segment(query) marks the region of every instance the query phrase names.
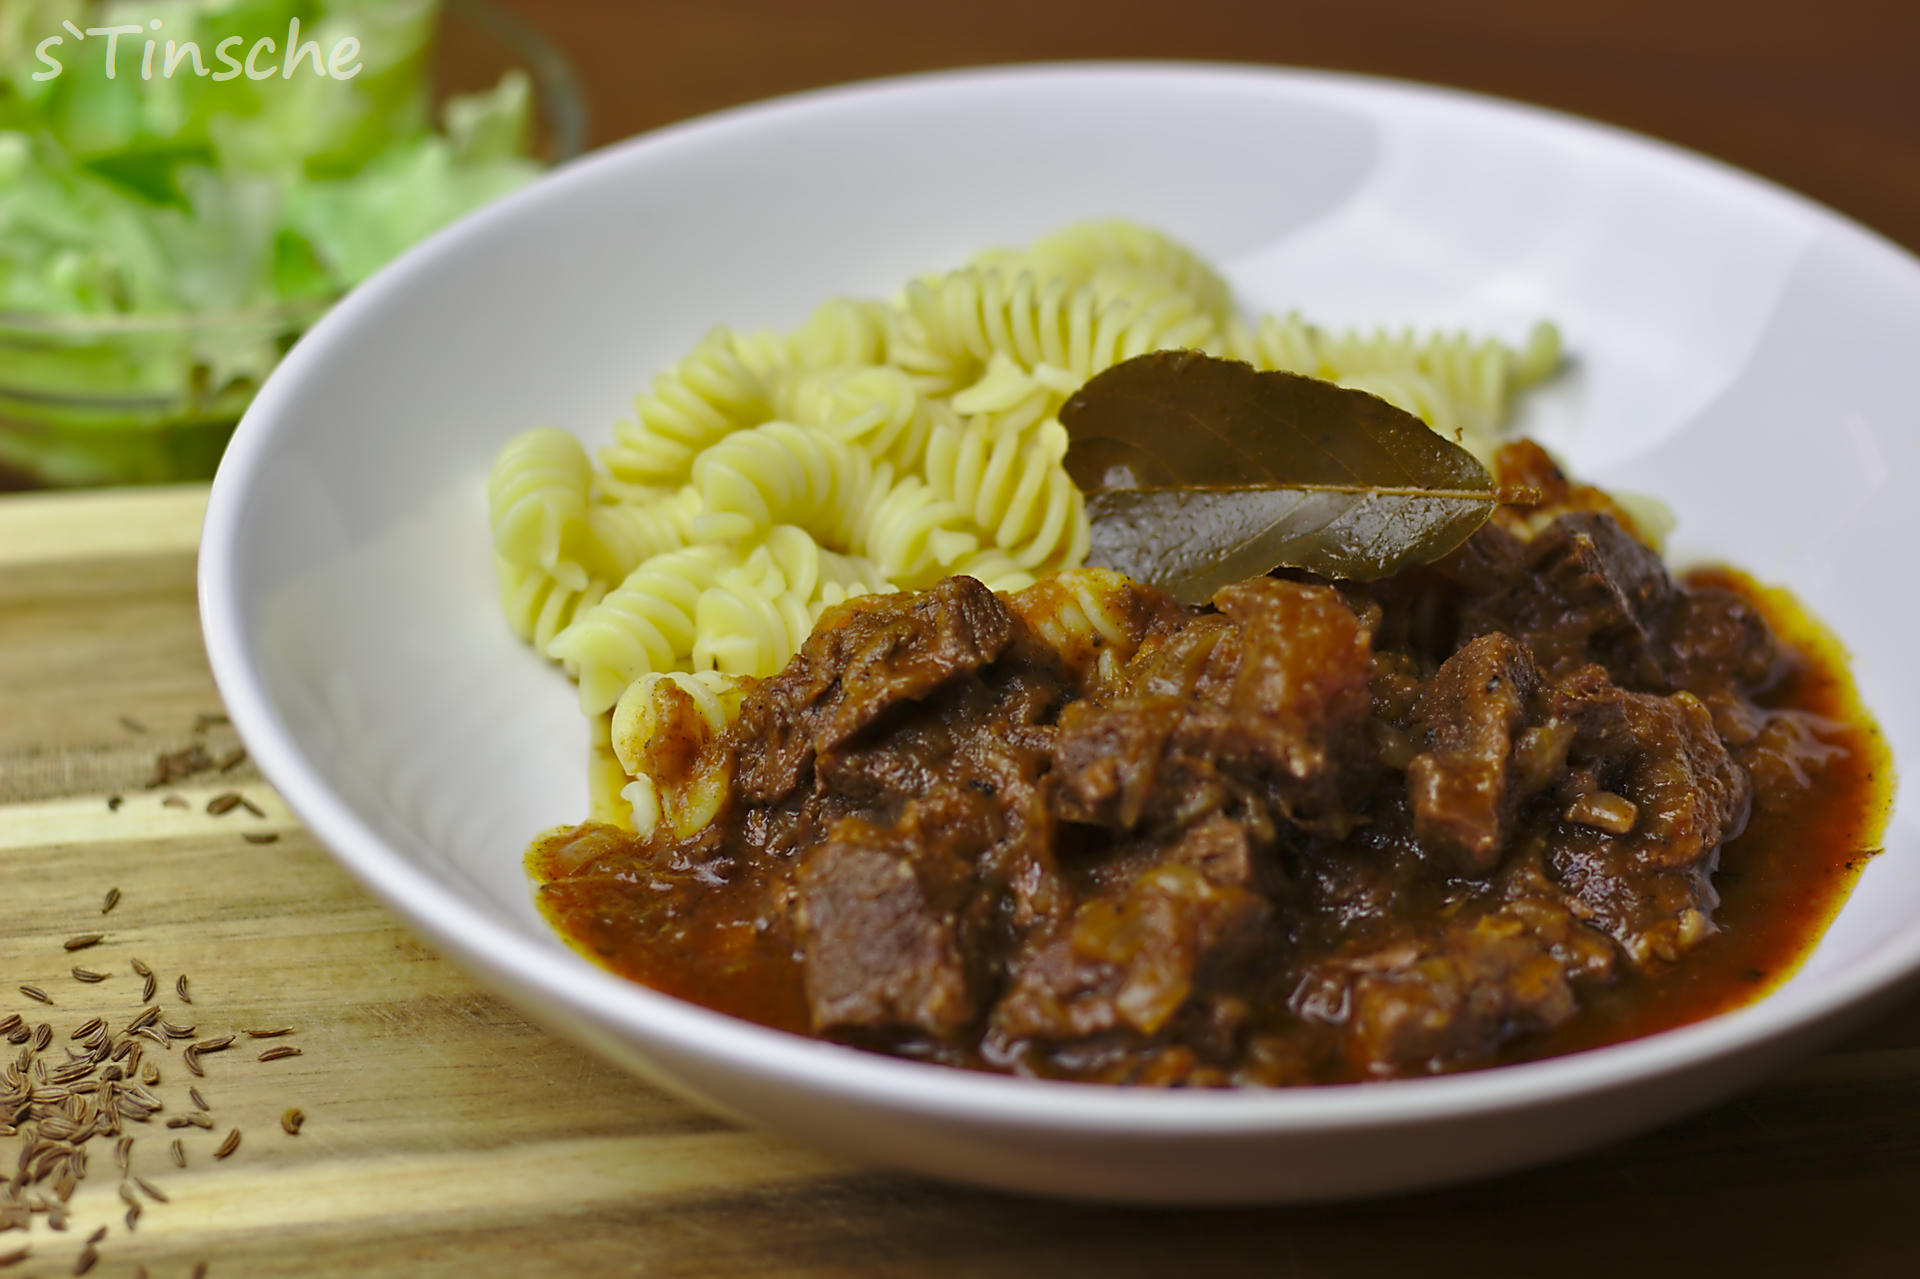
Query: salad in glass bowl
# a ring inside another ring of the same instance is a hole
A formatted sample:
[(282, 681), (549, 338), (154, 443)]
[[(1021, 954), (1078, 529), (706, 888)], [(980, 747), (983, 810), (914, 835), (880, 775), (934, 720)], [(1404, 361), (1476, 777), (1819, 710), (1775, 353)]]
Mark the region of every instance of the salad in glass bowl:
[(538, 34), (482, 0), (446, 0), (415, 0), (11, 0), (0, 8), (0, 488), (161, 482), (208, 477), (253, 392), (292, 343), (334, 301), (412, 243), (581, 150), (585, 117), (573, 72)]

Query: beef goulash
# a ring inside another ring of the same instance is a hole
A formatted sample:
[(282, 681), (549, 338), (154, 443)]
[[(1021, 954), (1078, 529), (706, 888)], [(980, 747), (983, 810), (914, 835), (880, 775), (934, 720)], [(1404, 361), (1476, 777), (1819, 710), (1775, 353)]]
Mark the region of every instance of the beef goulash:
[(1790, 970), (1834, 912), (1878, 835), (1890, 783), (1887, 756), (1829, 640), (1784, 598), (1723, 569), (1674, 578), (1604, 494), (1567, 483), (1534, 445), (1503, 450), (1499, 479), (1543, 493), (1544, 505), (1505, 508), (1445, 558), (1372, 584), (1335, 583), (1292, 572), (1228, 584), (1197, 609), (1103, 569), (1062, 572), (1008, 596), (961, 575), (919, 592), (860, 597), (830, 610), (784, 670), (753, 685), (726, 731), (702, 736), (689, 700), (684, 733), (656, 728), (647, 764), (664, 789), (714, 796), (712, 820), (687, 833), (665, 822), (648, 838), (592, 823), (549, 836), (529, 856), (544, 911), (583, 952), (650, 987), (771, 1026), (920, 1060), (1053, 1078), (1158, 1085), (1298, 1085), (1422, 1075), (1567, 1052), (1679, 1024), (1746, 1001)]

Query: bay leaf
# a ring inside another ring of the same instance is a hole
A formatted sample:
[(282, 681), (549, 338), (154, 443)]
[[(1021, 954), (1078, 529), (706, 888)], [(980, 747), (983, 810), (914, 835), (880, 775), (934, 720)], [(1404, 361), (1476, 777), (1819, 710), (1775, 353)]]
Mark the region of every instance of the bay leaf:
[(1187, 350), (1137, 356), (1100, 373), (1071, 398), (1059, 416), (1070, 438), (1064, 466), (1087, 495), (1093, 536), (1089, 560), (1152, 583), (1190, 604), (1205, 601), (1220, 586), (1284, 566), (1330, 577), (1373, 580), (1437, 558), (1458, 546), (1485, 521), (1504, 495), (1473, 455), (1379, 397), (1290, 373), (1258, 371), (1243, 363)]

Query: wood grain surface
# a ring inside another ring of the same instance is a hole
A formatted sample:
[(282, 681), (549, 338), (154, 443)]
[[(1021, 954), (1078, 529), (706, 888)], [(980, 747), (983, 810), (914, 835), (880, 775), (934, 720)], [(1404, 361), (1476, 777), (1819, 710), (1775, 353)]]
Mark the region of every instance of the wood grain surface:
[[(1251, 1275), (1274, 1276), (1798, 1274), (1907, 1276), (1917, 1271), (1909, 1206), (1920, 1193), (1920, 1003), (1909, 1004), (1844, 1045), (1708, 1114), (1571, 1162), (1455, 1190), (1340, 1206), (1169, 1212), (1023, 1200), (858, 1167), (703, 1115), (536, 1029), (425, 948), (336, 867), (246, 763), (149, 789), (157, 755), (200, 744), (218, 761), (236, 748), (205, 665), (194, 602), (194, 548), (204, 488), (0, 498), (0, 1006), (53, 1029), (52, 1058), (63, 1063), (69, 1032), (96, 1015), (121, 1028), (142, 1007), (136, 957), (156, 971), (167, 1017), (205, 1037), (293, 1025), (285, 1039), (243, 1040), (190, 1077), (179, 1053), (158, 1051), (164, 1113), (132, 1132), (131, 1169), (163, 1192), (128, 1232), (110, 1140), (95, 1137), (67, 1230), (0, 1231), (0, 1255), (32, 1250), (8, 1275), (69, 1275), (99, 1225), (97, 1275), (251, 1276), (698, 1275)], [(213, 1128), (166, 1129), (163, 1120), (190, 1112), (189, 1085), (202, 1091)], [(208, 800), (232, 789), (262, 810), (208, 814)], [(13, 1172), (17, 1139), (0, 1137), (0, 1179)], [(47, 1008), (17, 993), (19, 983), (39, 985), (57, 1001)], [(308, 1116), (298, 1137), (278, 1126), (289, 1106)], [(263, 1064), (259, 1050), (285, 1043), (303, 1054)], [(242, 1145), (225, 1161), (211, 1154), (236, 1126)], [(64, 940), (98, 930), (101, 943), (69, 954)], [(76, 962), (110, 975), (95, 985), (69, 975)], [(166, 1146), (179, 1136), (189, 1164), (176, 1168)], [(189, 977), (190, 1006), (173, 994), (178, 974)]]

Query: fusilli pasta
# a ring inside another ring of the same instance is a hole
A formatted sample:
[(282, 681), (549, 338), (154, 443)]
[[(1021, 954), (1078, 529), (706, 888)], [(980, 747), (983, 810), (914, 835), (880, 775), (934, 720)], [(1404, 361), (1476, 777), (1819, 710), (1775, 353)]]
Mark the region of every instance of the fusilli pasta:
[(1096, 676), (1134, 650), (1145, 622), (1124, 578), (1081, 566), (1091, 540), (1084, 499), (1064, 468), (1063, 404), (1094, 373), (1148, 350), (1189, 347), (1368, 389), (1487, 454), (1516, 391), (1549, 375), (1558, 361), (1558, 332), (1542, 324), (1520, 348), (1458, 335), (1322, 330), (1294, 312), (1243, 320), (1224, 278), (1184, 245), (1153, 229), (1113, 220), (1073, 224), (1022, 248), (990, 251), (960, 269), (913, 280), (894, 301), (831, 298), (790, 331), (712, 329), (687, 357), (654, 378), (595, 465), (571, 435), (545, 428), (514, 437), (498, 454), (487, 485), (502, 610), (514, 631), (577, 679), (581, 708), (602, 718), (598, 810), (631, 811), (636, 829), (690, 833), (711, 818), (725, 779), (692, 772), (687, 746), (697, 755), (736, 710), (743, 679), (775, 675), (830, 607), (862, 594), (927, 585), (964, 572), (1015, 598), (1017, 611), (1063, 651), (1082, 651)]
[(489, 511), (495, 551), (504, 561), (525, 568), (545, 570), (571, 590), (585, 587), (588, 574), (573, 555), (584, 532), (592, 477), (592, 465), (582, 445), (571, 435), (555, 428), (535, 428), (514, 437), (499, 451), (488, 476)]

